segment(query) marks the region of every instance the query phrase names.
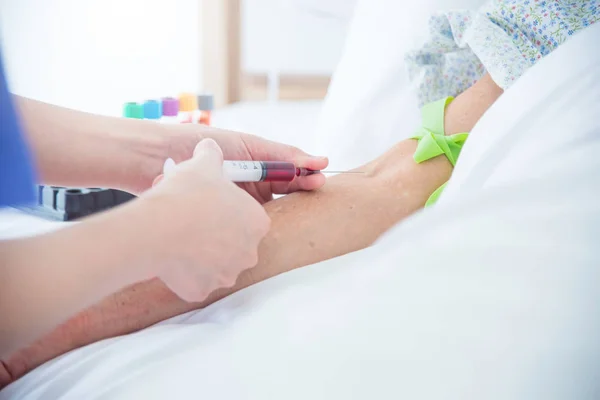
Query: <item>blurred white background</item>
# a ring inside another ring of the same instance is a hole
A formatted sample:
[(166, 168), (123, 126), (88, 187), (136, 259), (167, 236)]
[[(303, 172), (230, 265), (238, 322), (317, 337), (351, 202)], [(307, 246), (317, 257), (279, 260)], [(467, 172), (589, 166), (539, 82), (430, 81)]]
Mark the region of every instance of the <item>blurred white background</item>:
[(275, 70), (285, 73), (318, 74), (328, 75), (333, 73), (342, 52), (345, 34), (344, 23), (328, 15), (314, 11), (309, 6), (311, 2), (292, 0), (242, 0), (242, 67), (246, 72), (259, 73)]
[(3, 54), (12, 90), (16, 93), (61, 105), (105, 114), (119, 114), (122, 102), (128, 99), (136, 100), (190, 88), (195, 89), (198, 85), (198, 5), (197, 0), (0, 0)]
[[(0, 27), (3, 56), (12, 91), (22, 95), (65, 106), (103, 114), (120, 115), (122, 103), (176, 94), (182, 91), (202, 91), (200, 20), (201, 0), (0, 0)], [(242, 0), (242, 67), (249, 72), (266, 73), (275, 69), (281, 72), (312, 74), (332, 74), (343, 49), (345, 25), (339, 18), (331, 18), (326, 9), (315, 12), (311, 8), (312, 0)], [(353, 1), (337, 0), (348, 3)]]

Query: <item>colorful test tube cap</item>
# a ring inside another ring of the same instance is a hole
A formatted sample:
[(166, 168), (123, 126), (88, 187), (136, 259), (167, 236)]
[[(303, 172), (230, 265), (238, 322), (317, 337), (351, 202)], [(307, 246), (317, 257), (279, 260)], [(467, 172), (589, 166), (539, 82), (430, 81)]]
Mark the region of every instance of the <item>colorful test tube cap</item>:
[(142, 119), (144, 118), (144, 110), (143, 105), (135, 102), (129, 102), (124, 104), (123, 109), (123, 116), (127, 118)]
[(154, 100), (147, 100), (143, 105), (143, 111), (145, 119), (157, 120), (162, 117), (162, 103), (158, 101)]
[(196, 95), (188, 93), (184, 93), (179, 96), (179, 110), (183, 112), (189, 112), (194, 111), (198, 109), (198, 105)]
[(170, 97), (166, 97), (162, 99), (162, 112), (163, 116), (174, 117), (178, 115), (179, 109), (179, 100), (175, 98)]
[(207, 94), (203, 94), (197, 96), (198, 109), (201, 110), (206, 111), (210, 111), (214, 109), (214, 99), (213, 95)]

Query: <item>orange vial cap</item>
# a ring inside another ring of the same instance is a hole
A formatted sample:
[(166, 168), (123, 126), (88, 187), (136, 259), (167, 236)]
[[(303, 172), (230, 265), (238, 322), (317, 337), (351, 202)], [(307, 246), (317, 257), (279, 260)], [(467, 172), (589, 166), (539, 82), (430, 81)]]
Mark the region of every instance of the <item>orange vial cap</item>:
[(191, 112), (197, 110), (198, 108), (197, 98), (195, 94), (184, 93), (179, 96), (178, 101), (179, 99), (179, 111), (182, 112)]

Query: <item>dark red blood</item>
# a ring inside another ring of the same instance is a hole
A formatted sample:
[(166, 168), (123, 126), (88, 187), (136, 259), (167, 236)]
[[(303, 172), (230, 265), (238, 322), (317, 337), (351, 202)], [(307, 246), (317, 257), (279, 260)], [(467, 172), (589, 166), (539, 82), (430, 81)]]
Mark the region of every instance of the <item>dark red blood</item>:
[(263, 161), (263, 166), (266, 170), (265, 177), (264, 181), (270, 182), (279, 181), (288, 182), (293, 181), (296, 175), (296, 168), (293, 163), (272, 161)]

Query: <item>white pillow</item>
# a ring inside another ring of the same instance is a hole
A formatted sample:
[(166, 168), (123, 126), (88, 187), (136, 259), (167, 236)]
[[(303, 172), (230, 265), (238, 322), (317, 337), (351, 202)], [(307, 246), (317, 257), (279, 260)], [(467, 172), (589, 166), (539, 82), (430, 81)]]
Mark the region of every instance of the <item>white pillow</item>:
[(326, 18), (332, 18), (345, 23), (351, 19), (356, 2), (356, 0), (329, 0), (325, 1), (319, 0), (287, 0), (290, 4), (298, 9), (319, 17)]
[[(570, 39), (558, 49), (546, 57), (529, 70), (508, 90), (501, 96), (483, 116), (472, 131), (454, 171), (451, 179), (439, 203), (443, 203), (468, 191), (477, 191), (490, 186), (504, 185), (518, 178), (536, 180), (547, 175), (548, 171), (563, 172), (591, 161), (593, 152), (585, 156), (573, 150), (577, 145), (582, 150), (581, 143), (586, 143), (586, 151), (591, 152), (592, 140), (600, 135), (597, 116), (600, 105), (600, 82), (597, 71), (600, 58), (598, 53), (587, 54), (600, 36), (600, 26), (591, 26)], [(542, 102), (530, 101), (537, 98), (546, 100)], [(600, 179), (600, 171), (595, 172)]]
[(419, 122), (416, 99), (409, 90), (404, 64), (404, 55), (406, 51), (419, 45), (425, 36), (429, 14), (437, 10), (446, 10), (456, 8), (477, 9), (485, 0), (425, 0), (417, 2), (386, 0), (359, 0), (349, 27), (343, 56), (333, 76), (316, 133), (316, 146), (320, 153), (330, 156), (332, 168), (339, 169), (352, 167), (375, 158), (394, 143), (411, 135)]

